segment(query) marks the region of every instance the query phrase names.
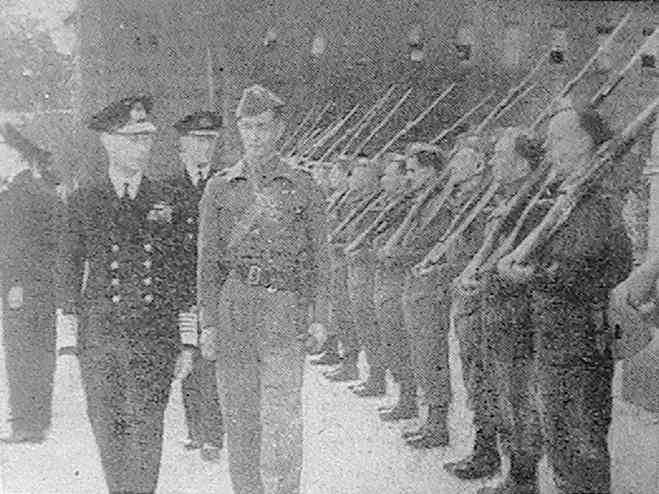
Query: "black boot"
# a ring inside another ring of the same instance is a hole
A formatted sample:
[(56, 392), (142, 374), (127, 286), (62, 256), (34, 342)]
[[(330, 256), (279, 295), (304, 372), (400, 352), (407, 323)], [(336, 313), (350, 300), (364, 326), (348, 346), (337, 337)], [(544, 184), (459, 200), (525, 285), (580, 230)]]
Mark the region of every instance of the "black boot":
[(485, 487), (479, 490), (477, 494), (539, 494), (540, 492), (537, 480), (537, 466), (539, 459), (528, 455), (520, 454), (513, 452), (511, 455), (511, 466), (509, 474), (503, 482), (496, 486), (492, 487)]
[(428, 418), (426, 422), (422, 427), (421, 434), (415, 437), (410, 437), (407, 442), (407, 445), (416, 449), (428, 449), (438, 447), (445, 447), (449, 445), (449, 433), (447, 421), (447, 408), (442, 406), (430, 405), (428, 413)]
[(339, 341), (337, 336), (333, 335), (328, 338), (325, 343), (322, 347), (320, 352), (318, 352), (323, 354), (318, 358), (310, 361), (311, 365), (336, 365), (342, 362), (341, 357), (339, 353), (338, 344)]
[(385, 371), (371, 368), (368, 379), (359, 385), (352, 388), (354, 394), (360, 397), (380, 397), (386, 395), (386, 390)]
[(412, 383), (401, 383), (399, 398), (395, 406), (388, 410), (384, 410), (379, 414), (382, 421), (389, 422), (409, 419), (418, 417), (418, 407), (416, 399), (416, 386)]
[(461, 461), (444, 464), (444, 468), (455, 476), (463, 480), (470, 480), (494, 477), (500, 471), (501, 461), (497, 446), (496, 433), (477, 428), (473, 454)]
[(333, 371), (324, 373), (325, 377), (332, 382), (342, 382), (355, 381), (359, 379), (359, 370), (357, 366), (357, 357), (348, 356), (343, 361), (339, 367)]

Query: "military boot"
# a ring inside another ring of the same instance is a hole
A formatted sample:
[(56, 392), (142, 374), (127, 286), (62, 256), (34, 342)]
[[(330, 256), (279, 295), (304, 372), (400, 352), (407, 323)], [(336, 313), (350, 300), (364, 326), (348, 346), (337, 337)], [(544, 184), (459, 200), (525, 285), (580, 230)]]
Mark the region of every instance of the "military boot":
[(375, 369), (372, 367), (367, 380), (359, 385), (352, 388), (354, 394), (360, 397), (380, 397), (386, 395), (386, 388), (385, 373), (383, 369)]
[(512, 452), (510, 472), (504, 481), (498, 485), (493, 487), (485, 487), (476, 492), (478, 494), (539, 494), (540, 492), (537, 480), (537, 467), (539, 459), (529, 455)]
[(473, 453), (468, 457), (462, 460), (445, 464), (444, 468), (455, 476), (463, 480), (471, 480), (492, 477), (500, 472), (501, 460), (497, 447), (497, 439), (496, 432), (487, 431), (477, 427)]
[(338, 336), (332, 335), (327, 340), (317, 355), (322, 354), (319, 358), (310, 361), (311, 365), (336, 365), (341, 363), (342, 359), (339, 353), (338, 342)]
[(381, 420), (388, 422), (410, 419), (418, 417), (418, 407), (416, 399), (416, 386), (412, 383), (401, 383), (399, 398), (395, 406), (387, 410), (381, 411), (380, 416)]
[(344, 382), (355, 381), (359, 379), (359, 370), (357, 364), (357, 360), (358, 354), (345, 356), (340, 366), (336, 369), (332, 371), (324, 373), (325, 377), (330, 381), (335, 382)]
[(421, 427), (421, 432), (418, 436), (408, 438), (407, 445), (416, 449), (427, 449), (439, 447), (445, 447), (449, 445), (449, 433), (447, 421), (448, 410), (445, 406), (429, 405), (427, 422)]

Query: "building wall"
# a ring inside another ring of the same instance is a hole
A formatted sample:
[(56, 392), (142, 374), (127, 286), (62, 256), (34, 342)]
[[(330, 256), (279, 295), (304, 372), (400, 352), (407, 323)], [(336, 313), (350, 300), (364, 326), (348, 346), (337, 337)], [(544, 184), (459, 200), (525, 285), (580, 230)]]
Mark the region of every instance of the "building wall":
[[(165, 130), (153, 160), (165, 171), (175, 165), (174, 135), (167, 127), (185, 113), (207, 105), (206, 49), (212, 52), (218, 98), (217, 109), (223, 111), (232, 130), (232, 114), (244, 86), (256, 82), (271, 87), (290, 103), (292, 125), (301, 118), (312, 102), (336, 101), (334, 117), (358, 103), (369, 105), (394, 82), (400, 82), (399, 96), (407, 86), (416, 88), (409, 101), (366, 151), (373, 151), (433, 99), (449, 82), (458, 81), (461, 86), (409, 138), (430, 137), (494, 88), (500, 97), (530, 69), (550, 42), (552, 24), (566, 24), (569, 44), (566, 64), (543, 75), (544, 91), (540, 86), (506, 116), (501, 123), (529, 123), (548, 99), (551, 82), (557, 71), (572, 75), (577, 72), (596, 47), (596, 25), (619, 20), (629, 8), (634, 11), (634, 27), (622, 37), (623, 54), (632, 53), (630, 41), (641, 40), (641, 26), (658, 24), (659, 10), (652, 2), (596, 2), (513, 0), (284, 0), (156, 0), (130, 1), (81, 0), (82, 94), (82, 115), (89, 115), (115, 99), (137, 91), (150, 92), (156, 99), (155, 121)], [(473, 24), (476, 43), (471, 64), (460, 64), (453, 45), (459, 26)], [(503, 66), (505, 32), (510, 25), (519, 25), (521, 50), (518, 66)], [(420, 64), (410, 61), (408, 35), (415, 24), (421, 27), (425, 58)], [(228, 132), (227, 151), (217, 158), (228, 164), (240, 154), (235, 131)], [(321, 57), (311, 55), (312, 40), (319, 32), (327, 38), (327, 49)], [(641, 103), (635, 98), (619, 98), (611, 107), (631, 112)], [(262, 40), (270, 28), (277, 30), (276, 43), (268, 48)], [(632, 94), (639, 81), (623, 83), (621, 94)], [(656, 89), (656, 78), (643, 86), (647, 94)], [(588, 83), (593, 88), (602, 80), (592, 76)]]

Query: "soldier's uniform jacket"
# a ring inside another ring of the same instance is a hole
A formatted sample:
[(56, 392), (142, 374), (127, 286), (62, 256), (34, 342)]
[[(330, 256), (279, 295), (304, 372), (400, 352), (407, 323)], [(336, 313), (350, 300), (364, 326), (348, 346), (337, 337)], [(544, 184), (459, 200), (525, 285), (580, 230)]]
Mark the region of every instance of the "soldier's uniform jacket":
[(230, 272), (234, 271), (246, 282), (255, 268), (259, 273), (257, 284), (262, 282), (272, 288), (296, 292), (310, 301), (325, 304), (327, 299), (327, 283), (325, 279), (328, 268), (326, 217), (322, 195), (308, 172), (289, 166), (274, 155), (274, 167), (263, 174), (258, 173), (243, 162), (216, 175), (209, 183), (204, 193), (200, 207), (201, 215), (199, 238), (198, 297), (201, 310), (202, 327), (216, 326), (218, 319), (218, 304), (223, 283)]
[(33, 178), (30, 171), (24, 171), (17, 175), (7, 189), (0, 194), (0, 273), (4, 294), (14, 286), (40, 288), (40, 292), (48, 294), (53, 291), (57, 263), (56, 256), (63, 210), (63, 205), (59, 200), (54, 190), (50, 190), (43, 180)]
[(68, 223), (62, 244), (63, 276), (62, 305), (65, 313), (78, 313), (81, 317), (80, 343), (84, 347), (88, 341), (111, 341), (115, 338), (163, 343), (174, 351), (179, 347), (179, 335), (176, 321), (178, 313), (187, 309), (180, 268), (186, 252), (177, 235), (171, 192), (164, 183), (156, 183), (143, 176), (135, 199), (119, 198), (108, 177), (98, 185), (81, 189), (72, 195), (69, 204)]

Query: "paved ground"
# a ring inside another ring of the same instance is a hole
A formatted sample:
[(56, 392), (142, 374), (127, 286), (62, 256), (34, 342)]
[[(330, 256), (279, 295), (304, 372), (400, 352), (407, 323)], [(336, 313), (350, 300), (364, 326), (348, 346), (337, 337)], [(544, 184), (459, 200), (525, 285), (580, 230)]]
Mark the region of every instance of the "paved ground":
[[(408, 494), (473, 493), (483, 484), (458, 482), (444, 472), (440, 465), (469, 453), (471, 445), (470, 414), (464, 409), (464, 396), (455, 343), (452, 337), (452, 363), (456, 397), (452, 412), (452, 447), (424, 452), (413, 452), (404, 447), (399, 437), (401, 428), (407, 424), (383, 425), (376, 416), (376, 409), (384, 400), (361, 400), (352, 396), (345, 385), (329, 384), (315, 367), (308, 366), (305, 387), (305, 459), (303, 481), (303, 494)], [(92, 494), (105, 492), (98, 455), (85, 414), (77, 364), (73, 357), (62, 357), (56, 375), (53, 430), (47, 442), (37, 446), (3, 446), (0, 492), (8, 494)], [(659, 490), (659, 425), (651, 423), (624, 407), (617, 405), (611, 439), (614, 468), (614, 494), (656, 494)], [(166, 434), (158, 494), (231, 493), (225, 456), (219, 464), (202, 463), (197, 454), (184, 451), (180, 444), (186, 434), (183, 419), (179, 384), (175, 383), (166, 418)], [(4, 352), (0, 351), (0, 432), (6, 432), (7, 418)], [(553, 493), (549, 472), (542, 468), (542, 494)], [(394, 389), (384, 401), (392, 401)]]

